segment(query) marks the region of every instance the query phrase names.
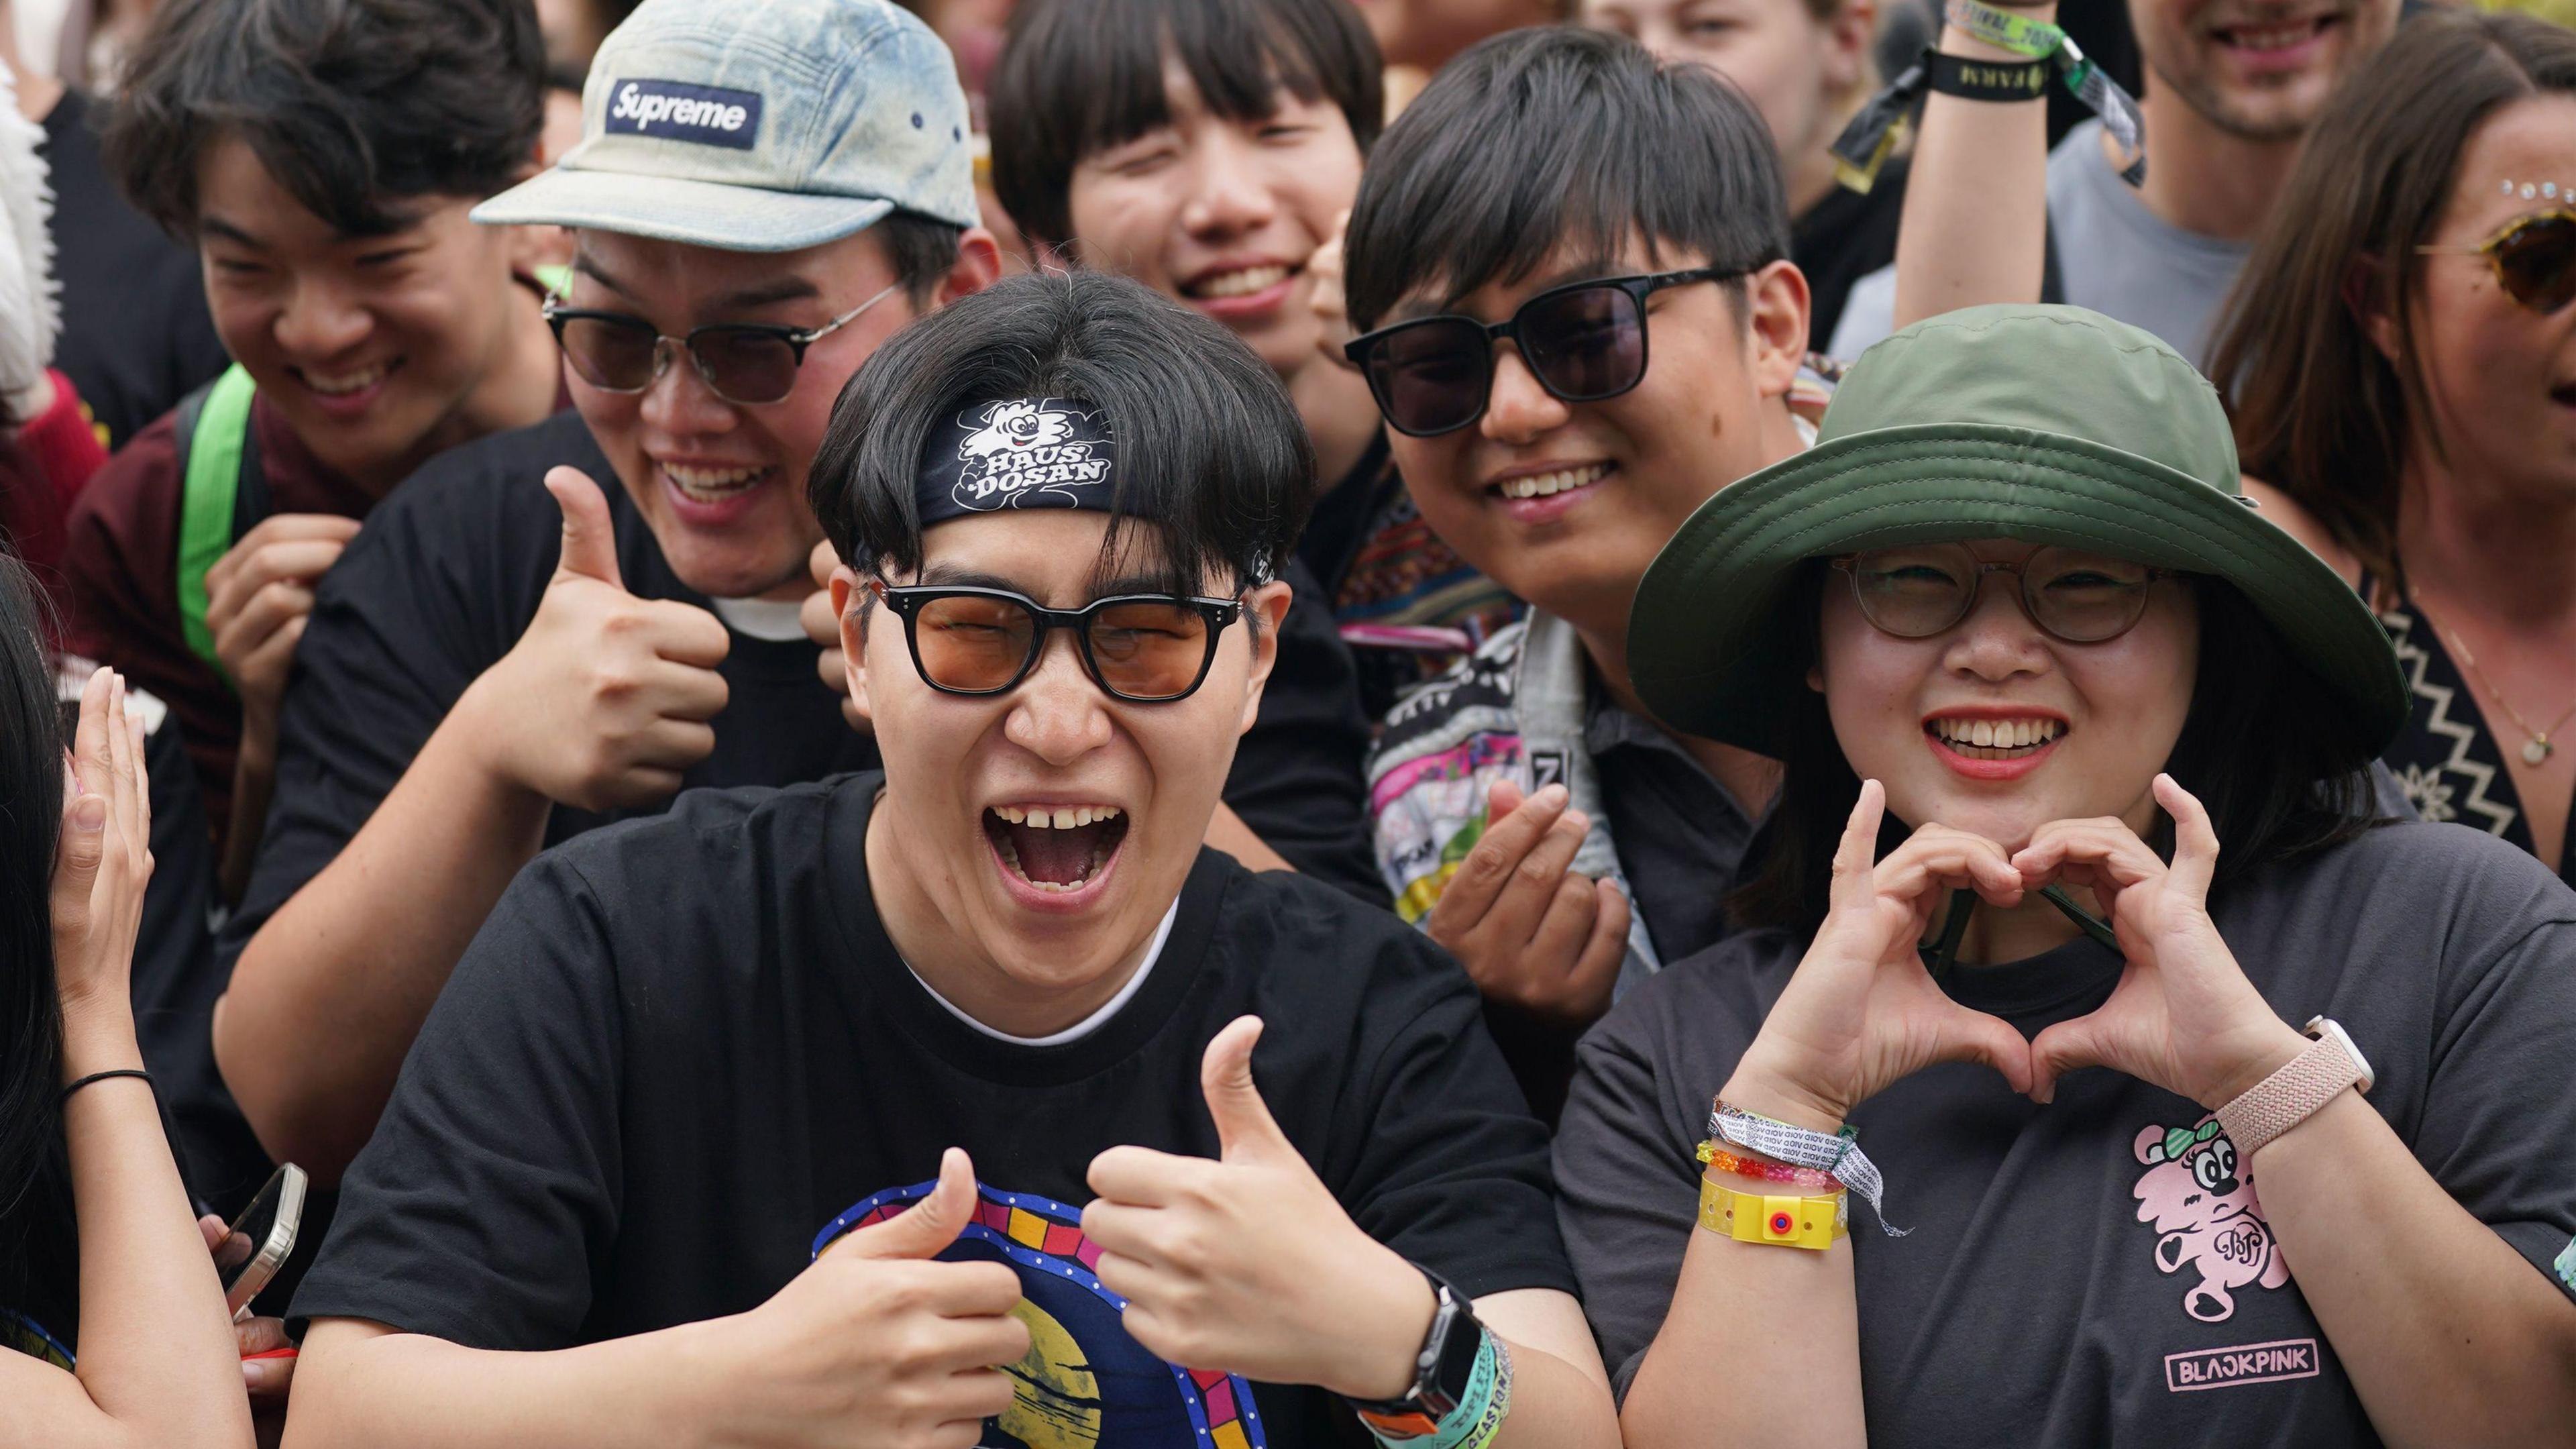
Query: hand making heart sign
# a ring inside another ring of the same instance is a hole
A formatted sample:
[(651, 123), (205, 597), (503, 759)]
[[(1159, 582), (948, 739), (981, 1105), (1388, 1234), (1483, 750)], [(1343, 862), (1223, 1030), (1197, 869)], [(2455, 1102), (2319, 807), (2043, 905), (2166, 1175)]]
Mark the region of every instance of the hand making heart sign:
[[(1855, 1106), (1909, 1074), (1940, 1061), (1981, 1061), (1995, 1068), (2017, 1090), (2047, 1103), (2064, 1073), (2086, 1066), (2108, 1066), (2216, 1108), (2296, 1056), (2306, 1043), (2254, 989), (2211, 921), (2205, 902), (2220, 847), (2204, 807), (2165, 774), (2153, 782), (2154, 798), (2175, 822), (2176, 850), (2170, 865), (2117, 818), (2051, 822), (2015, 854), (1980, 836), (1928, 823), (1882, 860), (1870, 860), (1886, 806), (1884, 786), (1866, 780), (1833, 860), (1831, 902), (1825, 922), (1720, 1096), (1741, 1107), (1816, 1130), (1834, 1131)], [(1928, 974), (1917, 948), (1949, 891), (1965, 890), (2002, 909), (2055, 882), (2089, 889), (2107, 913), (2127, 965), (2109, 998), (2094, 1013), (2050, 1026), (2030, 1041), (2004, 1020), (1953, 1001)]]

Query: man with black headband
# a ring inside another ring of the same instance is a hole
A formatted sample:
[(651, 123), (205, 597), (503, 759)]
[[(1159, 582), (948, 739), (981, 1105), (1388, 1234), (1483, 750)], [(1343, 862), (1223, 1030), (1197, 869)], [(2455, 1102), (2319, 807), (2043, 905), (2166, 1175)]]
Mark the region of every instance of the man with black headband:
[(1077, 1445), (1244, 1449), (1344, 1443), (1354, 1410), (1389, 1444), (1585, 1447), (1617, 1442), (1606, 1382), (1560, 1256), (1541, 1128), (1526, 1113), (1456, 964), (1395, 918), (1293, 874), (1254, 874), (1199, 843), (1270, 671), (1311, 458), (1300, 420), (1268, 369), (1214, 324), (1118, 278), (1015, 277), (889, 340), (842, 397), (813, 476), (813, 502), (846, 566), (834, 597), (887, 769), (782, 790), (694, 791), (664, 817), (590, 835), (543, 857), (514, 883), (431, 1013), (378, 1133), (349, 1174), (338, 1229), (294, 1304), (310, 1320), (296, 1413), (320, 1443), (710, 1443)]

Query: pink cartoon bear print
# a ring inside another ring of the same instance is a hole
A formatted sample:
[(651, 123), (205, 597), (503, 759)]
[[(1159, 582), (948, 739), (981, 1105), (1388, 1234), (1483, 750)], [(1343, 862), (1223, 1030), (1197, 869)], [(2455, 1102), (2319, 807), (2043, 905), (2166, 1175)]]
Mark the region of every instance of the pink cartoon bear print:
[(2236, 1307), (2232, 1291), (2250, 1283), (2274, 1290), (2290, 1282), (2290, 1271), (2265, 1220), (2250, 1177), (2240, 1172), (2235, 1147), (2212, 1115), (2189, 1127), (2146, 1126), (2134, 1141), (2136, 1159), (2149, 1167), (2134, 1188), (2138, 1221), (2150, 1223), (2160, 1235), (2155, 1248), (2156, 1265), (2167, 1274), (2193, 1269), (2198, 1278), (2183, 1294), (2183, 1308), (2195, 1320), (2213, 1323), (2231, 1318)]

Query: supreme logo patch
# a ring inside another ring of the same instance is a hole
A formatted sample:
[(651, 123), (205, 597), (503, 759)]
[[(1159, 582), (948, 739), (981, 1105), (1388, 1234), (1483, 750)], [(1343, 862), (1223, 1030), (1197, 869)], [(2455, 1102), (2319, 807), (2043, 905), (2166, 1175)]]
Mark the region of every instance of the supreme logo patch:
[(2305, 1338), (2167, 1355), (2164, 1362), (2169, 1391), (2178, 1392), (2229, 1387), (2317, 1376), (2320, 1372), (2317, 1341)]
[(764, 102), (760, 93), (653, 79), (619, 80), (612, 93), (605, 124), (607, 133), (640, 135), (745, 150), (753, 148)]

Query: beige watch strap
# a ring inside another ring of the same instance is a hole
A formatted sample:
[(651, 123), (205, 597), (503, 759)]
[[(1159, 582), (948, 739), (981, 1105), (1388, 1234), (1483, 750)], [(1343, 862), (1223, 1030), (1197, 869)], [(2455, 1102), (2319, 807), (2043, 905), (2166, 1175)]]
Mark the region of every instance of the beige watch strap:
[(2314, 1041), (2292, 1061), (2216, 1110), (2216, 1118), (2235, 1147), (2239, 1164), (2247, 1163), (2257, 1150), (2315, 1113), (2343, 1091), (2362, 1081), (2362, 1067), (2331, 1033)]

